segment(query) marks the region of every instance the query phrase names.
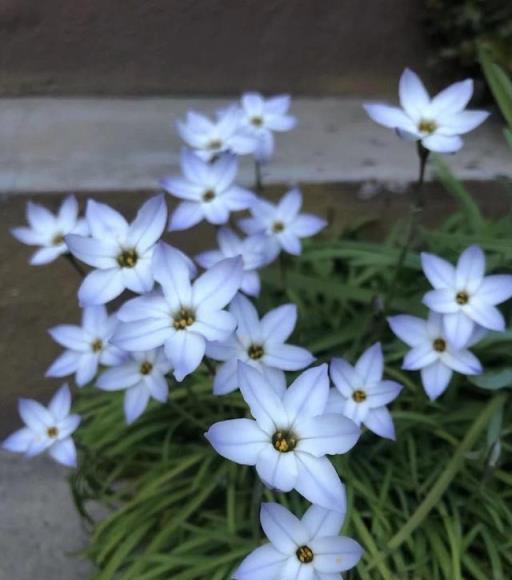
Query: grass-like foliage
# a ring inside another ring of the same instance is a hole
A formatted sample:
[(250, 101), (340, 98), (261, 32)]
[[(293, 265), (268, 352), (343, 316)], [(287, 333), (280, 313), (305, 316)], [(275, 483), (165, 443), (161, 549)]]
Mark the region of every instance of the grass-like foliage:
[[(512, 565), (512, 464), (510, 390), (512, 383), (512, 331), (488, 335), (473, 349), (485, 368), (485, 374), (469, 378), (455, 375), (447, 391), (435, 402), (428, 401), (417, 374), (400, 370), (405, 346), (391, 335), (385, 315), (399, 313), (426, 315), (420, 299), (429, 287), (420, 267), (419, 251), (427, 250), (452, 261), (470, 244), (479, 244), (486, 253), (488, 271), (512, 272), (512, 217), (508, 215), (495, 222), (485, 218), (468, 192), (439, 159), (435, 159), (438, 177), (461, 208), (434, 231), (421, 227), (416, 207), (407, 224), (398, 223), (382, 243), (366, 242), (364, 228), (354, 227), (340, 238), (327, 233), (322, 241), (306, 244), (302, 255), (263, 272), (264, 290), (258, 304), (261, 313), (290, 300), (299, 306), (299, 321), (293, 342), (309, 348), (322, 362), (341, 355), (352, 360), (377, 339), (384, 345), (386, 376), (406, 386), (391, 407), (398, 437), (395, 443), (379, 438), (366, 430), (354, 450), (333, 460), (349, 494), (349, 510), (344, 532), (365, 546), (364, 559), (346, 577), (367, 580), (506, 580)], [(246, 415), (247, 407), (238, 392), (223, 398), (212, 395), (210, 369), (205, 367), (171, 387), (170, 401), (164, 405), (153, 404), (133, 425), (126, 427), (122, 412), (122, 394), (86, 389), (80, 393), (75, 409), (84, 417), (77, 438), (83, 457), (70, 483), (79, 510), (91, 526), (91, 541), (86, 553), (97, 566), (96, 580), (227, 580), (239, 562), (262, 541), (258, 513), (262, 499), (277, 500), (300, 516), (307, 506), (297, 493), (276, 494), (263, 487), (252, 468), (231, 463), (218, 456), (202, 435), (214, 422)], [(512, 82), (482, 52), (483, 68), (509, 126), (504, 135), (512, 145)], [(109, 513), (97, 523), (89, 516), (90, 500), (100, 503)], [(510, 306), (502, 309), (509, 323), (512, 315)]]
[[(349, 512), (344, 533), (357, 539), (365, 548), (364, 560), (346, 577), (363, 579), (504, 580), (512, 564), (512, 495), (510, 415), (505, 388), (512, 384), (512, 368), (503, 367), (511, 355), (512, 333), (490, 335), (474, 349), (487, 371), (472, 382), (457, 375), (444, 395), (434, 403), (428, 401), (416, 374), (399, 370), (405, 347), (389, 332), (380, 303), (393, 279), (405, 228), (400, 223), (383, 243), (367, 243), (361, 230), (348, 231), (341, 239), (328, 239), (308, 244), (302, 256), (286, 263), (285, 268), (264, 272), (265, 290), (258, 305), (261, 311), (290, 300), (299, 305), (299, 323), (294, 340), (310, 349), (321, 361), (342, 355), (352, 359), (378, 338), (383, 342), (386, 358), (386, 375), (406, 386), (392, 408), (397, 431), (397, 443), (381, 439), (366, 431), (354, 451), (333, 460), (349, 492)], [(98, 568), (97, 580), (162, 580), (227, 579), (238, 563), (262, 541), (258, 515), (261, 499), (271, 500), (275, 494), (261, 486), (253, 468), (236, 465), (218, 457), (202, 435), (215, 421), (244, 416), (248, 410), (239, 393), (220, 398), (213, 396), (207, 367), (172, 386), (169, 404), (153, 406), (129, 428), (124, 425), (121, 395), (88, 389), (81, 392), (76, 407), (85, 420), (77, 439), (85, 454), (71, 484), (81, 513), (87, 517), (89, 499), (109, 507), (109, 515), (93, 525), (88, 554)], [(486, 252), (490, 269), (507, 272), (512, 262), (512, 221), (508, 215), (498, 222), (487, 222), (465, 190), (439, 161), (439, 176), (462, 207), (437, 230), (419, 229), (414, 247), (405, 258), (391, 312), (426, 313), (420, 298), (429, 287), (421, 272), (418, 251), (424, 248), (453, 260), (469, 243), (479, 243)], [(279, 502), (300, 514), (307, 506), (297, 494), (278, 494)]]

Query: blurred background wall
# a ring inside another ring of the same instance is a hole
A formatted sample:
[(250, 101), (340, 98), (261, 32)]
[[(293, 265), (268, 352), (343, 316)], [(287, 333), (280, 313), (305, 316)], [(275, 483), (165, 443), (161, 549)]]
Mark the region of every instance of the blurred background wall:
[(43, 0), (1, 0), (0, 10), (0, 95), (58, 94), (63, 95), (88, 94), (132, 95), (143, 94), (228, 94), (251, 88), (267, 91), (284, 91), (309, 95), (374, 94), (395, 90), (397, 75), (407, 65), (424, 70), (427, 58), (426, 40), (421, 20), (424, 0)]

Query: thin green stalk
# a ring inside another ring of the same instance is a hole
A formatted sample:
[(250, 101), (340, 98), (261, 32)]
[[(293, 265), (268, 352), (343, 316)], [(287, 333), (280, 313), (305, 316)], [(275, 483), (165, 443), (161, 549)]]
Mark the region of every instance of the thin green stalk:
[(393, 277), (385, 297), (384, 298), (384, 309), (385, 313), (389, 313), (392, 307), (398, 286), (399, 279), (403, 269), (404, 264), (411, 247), (414, 243), (419, 223), (419, 219), (424, 207), (423, 191), (426, 165), (430, 152), (418, 142), (419, 170), (419, 174), (417, 183), (413, 190), (413, 194), (406, 240), (403, 246), (396, 265)]
[(255, 166), (254, 164), (255, 172), (255, 189), (258, 194), (261, 195), (263, 194), (263, 189), (264, 189), (263, 185), (262, 172), (262, 166), (261, 162), (256, 159), (255, 160)]
[(390, 551), (395, 550), (406, 540), (409, 538), (416, 528), (420, 525), (437, 503), (462, 467), (465, 459), (465, 455), (472, 449), (483, 431), (487, 426), (490, 419), (497, 408), (502, 405), (506, 395), (500, 394), (491, 399), (483, 410), (477, 417), (454, 453), (452, 458), (441, 475), (431, 489), (423, 501), (402, 528), (388, 543), (388, 548)]

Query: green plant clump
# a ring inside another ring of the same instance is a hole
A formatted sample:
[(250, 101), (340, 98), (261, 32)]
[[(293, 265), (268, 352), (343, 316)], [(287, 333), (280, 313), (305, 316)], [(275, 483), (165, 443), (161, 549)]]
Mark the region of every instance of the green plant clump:
[(467, 76), (481, 77), (478, 54), (482, 47), (489, 51), (492, 60), (502, 66), (508, 73), (512, 73), (512, 4), (506, 0), (425, 0), (424, 19), (426, 30), (431, 42), (431, 48), (434, 53), (433, 64), (443, 66), (460, 72), (464, 71)]
[[(452, 261), (470, 244), (479, 244), (486, 253), (489, 271), (512, 272), (512, 215), (494, 221), (486, 218), (463, 185), (452, 176), (444, 162), (435, 158), (437, 174), (446, 189), (457, 201), (460, 209), (435, 230), (419, 227), (397, 278), (396, 273), (407, 228), (398, 222), (386, 239), (374, 244), (365, 240), (364, 228), (353, 226), (341, 236), (327, 233), (321, 241), (307, 243), (301, 256), (263, 274), (264, 291), (258, 305), (261, 312), (290, 300), (299, 307), (299, 322), (293, 341), (310, 349), (321, 362), (341, 355), (353, 360), (376, 339), (383, 343), (386, 365), (385, 374), (406, 387), (392, 406), (397, 442), (380, 439), (367, 430), (354, 451), (333, 461), (348, 490), (349, 504), (344, 533), (359, 540), (366, 552), (360, 564), (345, 577), (367, 580), (506, 580), (512, 567), (512, 464), (510, 388), (512, 384), (512, 331), (490, 333), (473, 349), (485, 368), (483, 375), (468, 378), (457, 374), (443, 396), (431, 403), (422, 389), (418, 373), (406, 373), (399, 368), (407, 348), (393, 336), (386, 323), (386, 315), (399, 312), (426, 315), (421, 299), (429, 286), (421, 271), (419, 252), (426, 250)], [(122, 394), (86, 389), (79, 394), (76, 409), (84, 418), (76, 439), (83, 453), (78, 471), (71, 478), (73, 494), (81, 514), (90, 522), (91, 538), (87, 553), (97, 567), (96, 580), (226, 580), (244, 557), (263, 541), (258, 519), (261, 500), (275, 500), (300, 515), (307, 505), (297, 493), (283, 494), (264, 489), (253, 468), (230, 463), (216, 454), (204, 438), (204, 433), (214, 422), (246, 415), (247, 407), (238, 392), (222, 397), (212, 396), (210, 371), (206, 368), (171, 386), (170, 401), (164, 405), (152, 404), (140, 419), (127, 428), (122, 415)], [(485, 61), (486, 72), (507, 119), (512, 103), (512, 86), (503, 71)], [(92, 501), (108, 511), (98, 522), (90, 515)], [(391, 283), (399, 284), (391, 303), (384, 303)], [(510, 305), (502, 310), (509, 324), (512, 314)]]

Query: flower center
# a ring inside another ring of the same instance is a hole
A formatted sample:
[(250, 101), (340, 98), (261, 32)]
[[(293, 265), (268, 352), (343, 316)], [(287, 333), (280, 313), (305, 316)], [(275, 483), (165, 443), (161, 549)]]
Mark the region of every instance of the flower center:
[(100, 339), (95, 339), (91, 344), (91, 350), (95, 353), (96, 353), (100, 352), (103, 348), (103, 341)]
[(251, 124), (256, 127), (261, 127), (263, 124), (263, 118), (260, 116), (255, 116), (251, 118)]
[(203, 201), (207, 202), (212, 201), (215, 197), (215, 192), (212, 190), (208, 190), (204, 192), (202, 196)]
[(175, 315), (173, 321), (173, 325), (176, 330), (183, 330), (192, 325), (195, 321), (195, 314), (192, 310), (188, 308), (182, 307)]
[(248, 354), (250, 358), (254, 360), (258, 360), (262, 358), (264, 354), (264, 350), (262, 345), (256, 344), (251, 344), (248, 349)]
[(64, 243), (65, 239), (64, 240), (64, 235), (60, 233), (58, 233), (53, 237), (52, 242), (53, 246), (57, 246), (63, 243)]
[(153, 368), (153, 364), (152, 363), (148, 361), (144, 361), (140, 366), (140, 372), (142, 375), (146, 375), (150, 374)]
[(437, 123), (435, 121), (422, 119), (419, 123), (418, 126), (418, 130), (421, 132), (425, 133), (430, 134), (434, 133), (438, 127)]
[(272, 226), (272, 230), (274, 233), (278, 233), (282, 232), (285, 228), (284, 223), (281, 221), (275, 221)]
[(221, 148), (222, 146), (222, 141), (218, 139), (212, 139), (208, 144), (208, 149), (213, 150), (217, 150)]
[(59, 433), (59, 431), (57, 427), (53, 426), (47, 428), (47, 436), (50, 438), (54, 439), (58, 437)]
[(446, 349), (446, 341), (442, 338), (436, 338), (433, 342), (433, 347), (435, 351), (440, 352), (444, 352)]
[(355, 402), (358, 403), (364, 402), (366, 400), (367, 396), (366, 392), (364, 390), (358, 389), (359, 390), (355, 390), (352, 394), (352, 397)]
[(119, 265), (124, 268), (131, 268), (135, 266), (138, 260), (138, 256), (136, 250), (132, 249), (128, 249), (122, 251), (117, 257), (117, 261)]
[(456, 302), (460, 305), (464, 305), (468, 303), (469, 301), (469, 297), (468, 293), (464, 291), (461, 291), (456, 294)]
[(290, 452), (294, 450), (297, 444), (297, 439), (294, 433), (284, 430), (275, 432), (272, 438), (272, 443), (274, 448), (278, 451), (282, 453), (286, 453)]
[(308, 546), (302, 546), (297, 549), (296, 554), (297, 557), (299, 561), (303, 564), (308, 564), (312, 562), (314, 558), (314, 554), (310, 547)]

